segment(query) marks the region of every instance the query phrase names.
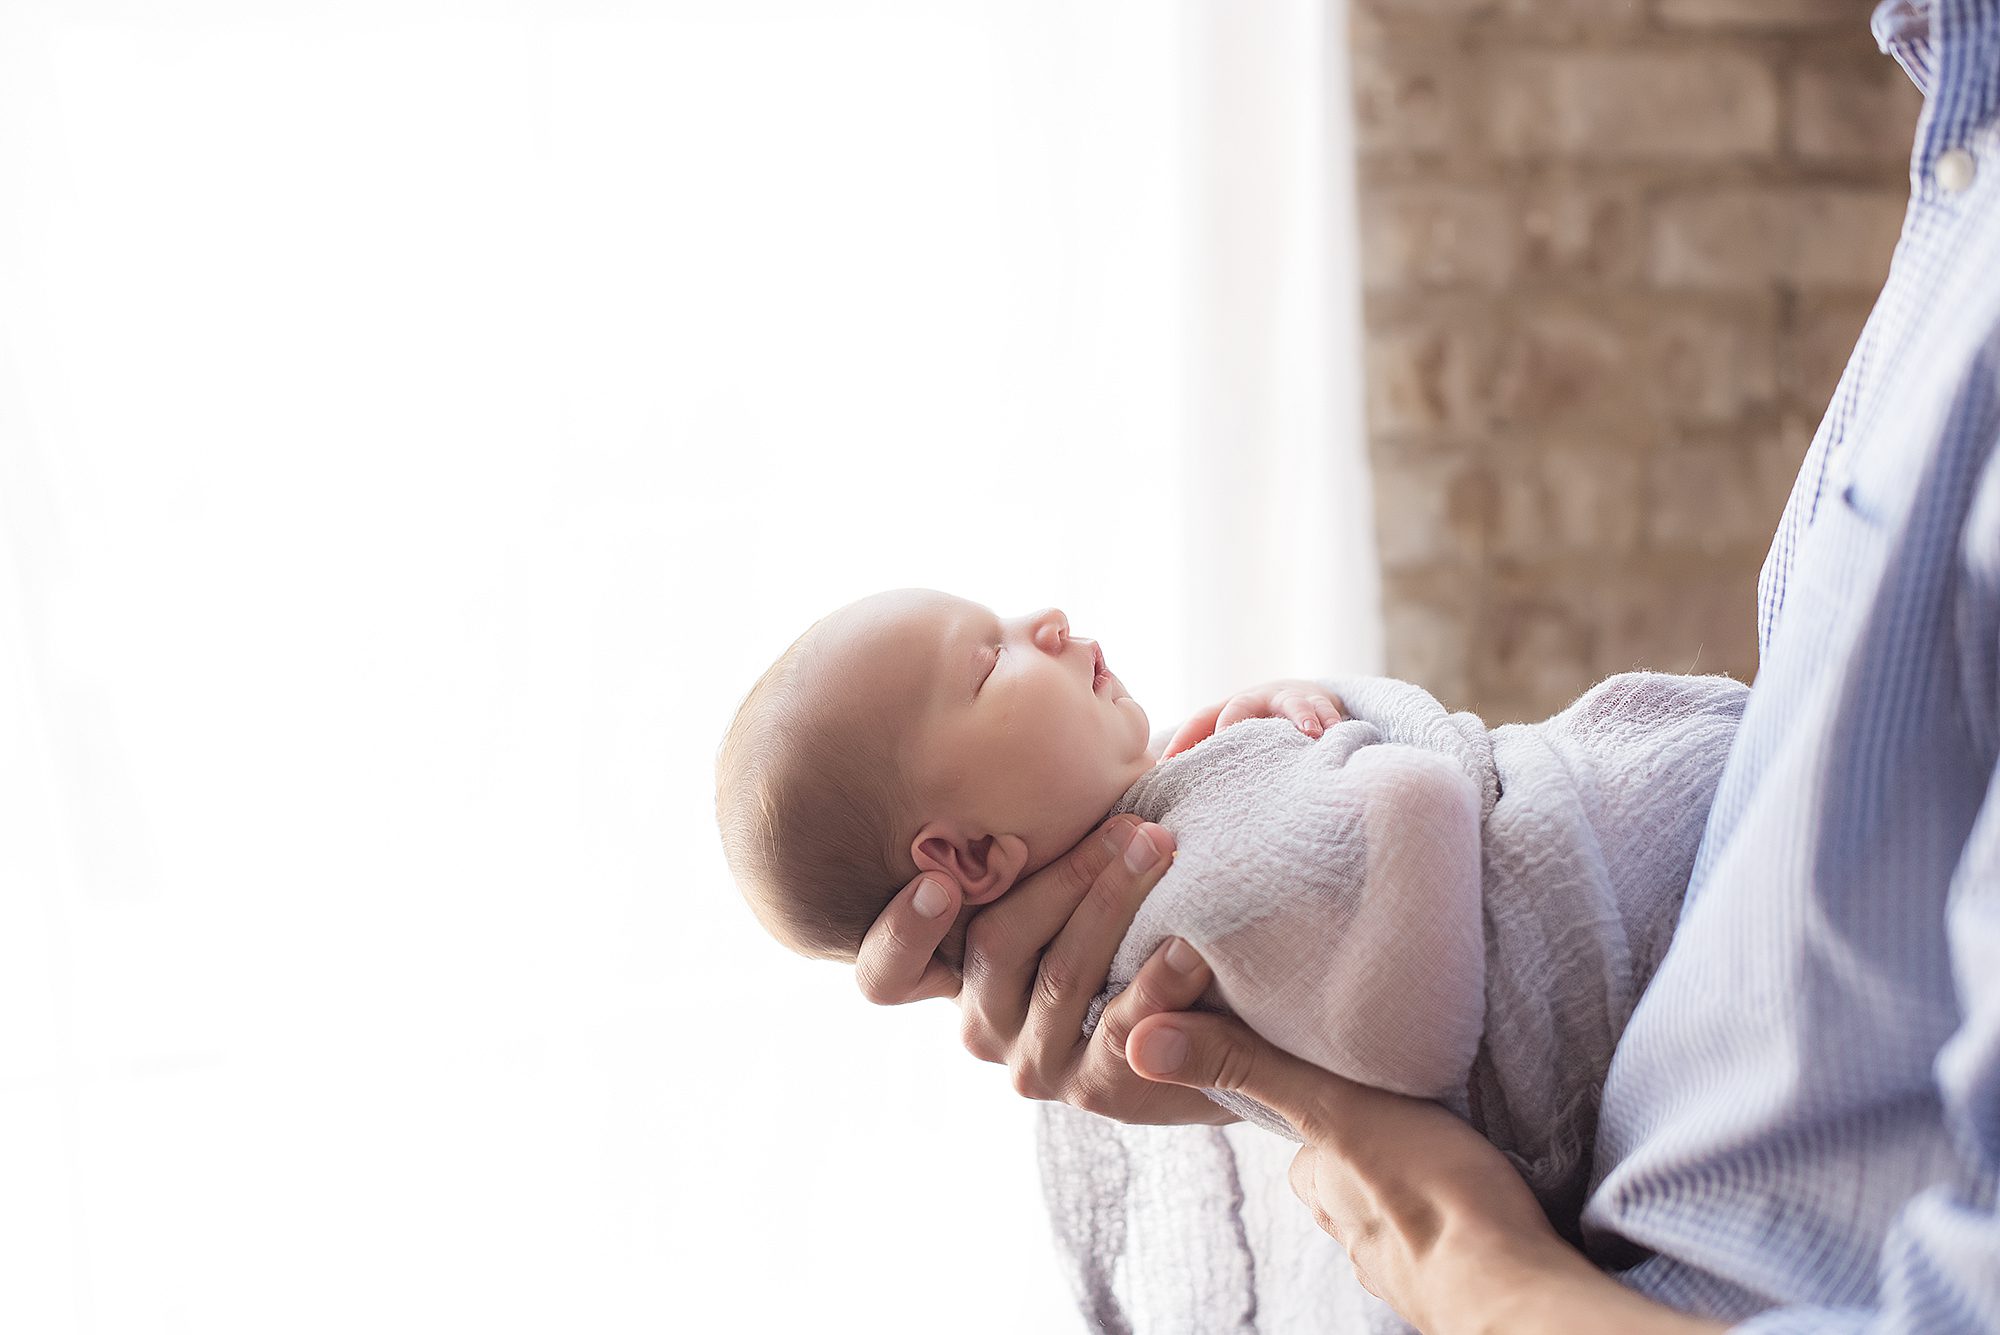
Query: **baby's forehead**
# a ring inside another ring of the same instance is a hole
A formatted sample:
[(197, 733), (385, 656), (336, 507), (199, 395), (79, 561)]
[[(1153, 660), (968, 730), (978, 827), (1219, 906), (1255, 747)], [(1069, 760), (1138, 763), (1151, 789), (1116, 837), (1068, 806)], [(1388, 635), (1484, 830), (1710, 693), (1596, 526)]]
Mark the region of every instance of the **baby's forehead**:
[(814, 685), (830, 702), (852, 707), (870, 704), (892, 715), (909, 715), (926, 708), (935, 691), (942, 658), (975, 608), (940, 595), (925, 596), (914, 590), (909, 596), (881, 596), (846, 607), (826, 618), (816, 630)]
[(937, 666), (936, 660), (975, 623), (988, 615), (979, 605), (926, 590), (899, 590), (857, 602), (829, 616), (822, 625), (829, 642), (830, 657), (884, 666), (909, 668), (907, 675)]

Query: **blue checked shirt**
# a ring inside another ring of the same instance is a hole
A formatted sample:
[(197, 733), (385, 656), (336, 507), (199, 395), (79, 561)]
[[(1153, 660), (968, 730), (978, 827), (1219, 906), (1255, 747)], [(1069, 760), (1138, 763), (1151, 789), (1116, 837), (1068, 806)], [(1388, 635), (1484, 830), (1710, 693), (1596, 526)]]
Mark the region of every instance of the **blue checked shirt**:
[(2000, 546), (2000, 0), (1889, 0), (1876, 11), (1877, 38), (1928, 95), (1912, 156), (1912, 199), (1888, 279), (1806, 456), (1761, 575), (1761, 670), (1716, 798), (1675, 941), (1624, 1035), (1607, 1078), (1585, 1237), (1592, 1258), (1634, 1288), (1680, 1309), (1741, 1323), (1744, 1332), (2000, 1330)]

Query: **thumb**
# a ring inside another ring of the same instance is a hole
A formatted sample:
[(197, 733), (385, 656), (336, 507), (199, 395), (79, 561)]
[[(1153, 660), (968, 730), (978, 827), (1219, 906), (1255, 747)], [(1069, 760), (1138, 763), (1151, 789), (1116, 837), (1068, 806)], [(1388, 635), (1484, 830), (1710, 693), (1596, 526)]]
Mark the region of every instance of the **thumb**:
[(1323, 1143), (1334, 1124), (1329, 1105), (1357, 1086), (1341, 1077), (1298, 1058), (1261, 1037), (1239, 1020), (1214, 1014), (1189, 1012), (1150, 1016), (1134, 1025), (1126, 1041), (1126, 1058), (1133, 1071), (1149, 1080), (1244, 1094), (1284, 1117), (1307, 1142)]

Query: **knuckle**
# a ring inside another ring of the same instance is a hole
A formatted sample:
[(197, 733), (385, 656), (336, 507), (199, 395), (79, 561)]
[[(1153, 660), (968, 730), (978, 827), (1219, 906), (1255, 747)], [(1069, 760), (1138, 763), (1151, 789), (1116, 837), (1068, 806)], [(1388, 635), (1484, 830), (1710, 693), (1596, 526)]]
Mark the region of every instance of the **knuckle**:
[(1143, 972), (1120, 997), (1123, 1026), (1129, 1035), (1130, 1028), (1140, 1019), (1175, 1008), (1161, 995), (1155, 981), (1146, 977)]
[(1058, 874), (1063, 886), (1073, 899), (1078, 895), (1088, 895), (1099, 874), (1090, 867), (1090, 859), (1081, 854), (1075, 857), (1066, 857), (1056, 864), (1063, 869)]
[(960, 1028), (961, 1042), (968, 1052), (980, 1061), (999, 1062), (1004, 1060), (1004, 1049), (993, 1029), (976, 1007), (969, 1007), (963, 1017)]
[(1107, 1007), (1090, 1039), (1097, 1050), (1098, 1059), (1123, 1067), (1126, 1063), (1124, 1048), (1132, 1027), (1135, 1022), (1118, 1015), (1115, 1007)]
[[(1074, 908), (1064, 934), (1071, 941), (1084, 938), (1096, 938), (1108, 929), (1112, 913), (1119, 898), (1119, 887), (1123, 879), (1123, 873), (1107, 873)], [(1065, 968), (1057, 951), (1053, 949), (1043, 957), (1043, 967)]]
[(1017, 1095), (1031, 1099), (1045, 1101), (1052, 1097), (1041, 1071), (1033, 1062), (1021, 1061), (1011, 1067), (1010, 1082)]
[(1220, 1051), (1215, 1087), (1237, 1092), (1244, 1092), (1254, 1080), (1257, 1064), (1253, 1052), (1240, 1043), (1232, 1040), (1225, 1043)]
[(968, 946), (961, 961), (960, 978), (960, 995), (963, 1004), (975, 1004), (962, 999), (976, 996), (990, 986), (993, 970), (983, 955), (975, 954)]
[(1093, 1079), (1080, 1082), (1071, 1093), (1071, 1103), (1084, 1111), (1101, 1116), (1112, 1116), (1118, 1108), (1118, 1101), (1112, 1088), (1105, 1081)]
[(1045, 958), (1037, 975), (1034, 1004), (1036, 1008), (1058, 1008), (1071, 996), (1074, 986), (1074, 973), (1068, 963), (1059, 957), (1053, 955)]
[(1064, 882), (1072, 894), (1082, 894), (1094, 883), (1104, 866), (1116, 865), (1118, 860), (1110, 846), (1122, 847), (1123, 840), (1140, 822), (1128, 813), (1121, 813), (1100, 825), (1099, 832), (1087, 837), (1059, 864), (1064, 870)]
[(1143, 970), (1124, 990), (1118, 998), (1122, 1009), (1137, 1017), (1144, 1017), (1164, 1009), (1160, 1002), (1156, 983)]
[(1097, 872), (1092, 865), (1088, 847), (1079, 849), (1057, 864), (1059, 882), (1072, 897), (1085, 894), (1096, 879)]
[(889, 1005), (892, 1000), (881, 977), (871, 969), (857, 965), (857, 984), (864, 998), (874, 1005)]
[(1169, 1005), (1161, 1005), (1156, 996), (1136, 982), (1123, 990), (1103, 1008), (1095, 1035), (1112, 1056), (1117, 1067), (1122, 1068), (1126, 1065), (1124, 1053), (1127, 1040), (1138, 1023), (1151, 1015), (1176, 1008)]

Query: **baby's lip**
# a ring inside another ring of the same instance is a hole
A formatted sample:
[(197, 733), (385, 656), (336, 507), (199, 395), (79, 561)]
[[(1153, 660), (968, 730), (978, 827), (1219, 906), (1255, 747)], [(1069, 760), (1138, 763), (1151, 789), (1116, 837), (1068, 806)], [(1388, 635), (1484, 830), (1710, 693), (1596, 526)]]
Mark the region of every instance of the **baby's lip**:
[(1096, 690), (1107, 680), (1109, 675), (1104, 656), (1100, 645), (1093, 643), (1094, 664), (1092, 688)]

